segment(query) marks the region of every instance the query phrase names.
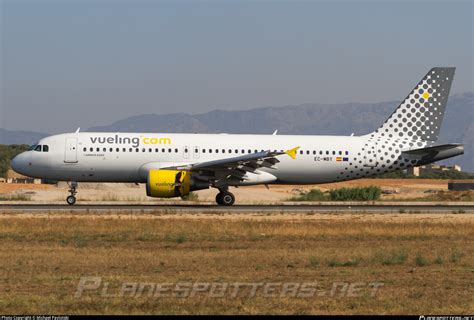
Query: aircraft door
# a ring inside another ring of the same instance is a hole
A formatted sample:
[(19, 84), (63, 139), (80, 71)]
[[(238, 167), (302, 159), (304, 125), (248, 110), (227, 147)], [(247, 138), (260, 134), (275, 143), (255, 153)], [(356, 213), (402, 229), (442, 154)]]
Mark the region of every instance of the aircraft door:
[(65, 151), (65, 155), (64, 162), (67, 163), (76, 163), (78, 162), (77, 157), (77, 138), (66, 138)]

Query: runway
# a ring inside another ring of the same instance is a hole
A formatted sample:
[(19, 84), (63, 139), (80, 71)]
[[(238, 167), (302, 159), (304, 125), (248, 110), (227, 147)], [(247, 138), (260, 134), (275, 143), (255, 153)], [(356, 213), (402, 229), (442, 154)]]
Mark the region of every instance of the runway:
[(52, 211), (71, 212), (86, 212), (90, 211), (99, 212), (134, 212), (138, 213), (143, 212), (174, 212), (191, 213), (195, 212), (206, 213), (206, 212), (213, 213), (223, 212), (228, 213), (289, 213), (296, 212), (301, 213), (324, 212), (334, 212), (349, 213), (353, 212), (405, 213), (424, 213), (428, 212), (451, 213), (474, 213), (474, 205), (470, 204), (462, 204), (458, 205), (454, 204), (447, 205), (425, 204), (377, 204), (373, 205), (361, 204), (353, 204), (349, 205), (345, 204), (332, 205), (308, 204), (276, 205), (236, 205), (228, 207), (204, 204), (141, 204), (137, 205), (131, 204), (78, 204), (73, 206), (57, 204), (0, 204), (0, 212), (9, 212), (24, 213)]

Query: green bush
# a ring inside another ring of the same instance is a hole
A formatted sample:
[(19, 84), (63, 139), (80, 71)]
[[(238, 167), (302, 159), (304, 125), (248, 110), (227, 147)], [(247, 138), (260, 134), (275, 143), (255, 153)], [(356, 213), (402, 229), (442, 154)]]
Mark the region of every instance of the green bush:
[(429, 262), (428, 261), (421, 253), (418, 253), (415, 259), (415, 262), (417, 266), (424, 266), (428, 265)]
[(348, 188), (332, 189), (329, 191), (330, 199), (333, 201), (365, 201), (376, 200), (380, 199), (381, 193), (381, 188), (376, 186), (370, 186), (368, 187), (360, 187)]
[(0, 201), (29, 201), (31, 200), (31, 196), (30, 195), (22, 194), (0, 194)]
[(373, 260), (376, 262), (380, 263), (383, 265), (389, 266), (396, 265), (402, 265), (406, 262), (408, 257), (408, 253), (403, 249), (399, 249), (401, 250), (388, 252), (384, 251), (378, 251), (375, 255)]
[(380, 199), (381, 193), (381, 188), (376, 186), (371, 186), (369, 187), (358, 187), (350, 188), (332, 189), (328, 192), (323, 192), (318, 189), (313, 189), (306, 193), (299, 196), (296, 196), (290, 199), (292, 201), (365, 201), (376, 200)]

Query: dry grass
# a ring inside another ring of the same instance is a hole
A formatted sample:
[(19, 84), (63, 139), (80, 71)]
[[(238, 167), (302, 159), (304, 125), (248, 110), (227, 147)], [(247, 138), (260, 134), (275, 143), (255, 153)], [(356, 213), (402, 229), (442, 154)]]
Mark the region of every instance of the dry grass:
[[(427, 218), (421, 215), (400, 219), (395, 215), (375, 219), (357, 215), (327, 215), (323, 218), (301, 219), (295, 218), (275, 219), (271, 217), (215, 219), (189, 218), (185, 216), (167, 217), (152, 216), (145, 219), (123, 219), (119, 216), (112, 218), (106, 215), (87, 218), (87, 214), (69, 217), (52, 215), (38, 218), (10, 215), (0, 219), (0, 285), (2, 292), (0, 299), (0, 310), (5, 313), (49, 313), (87, 314), (106, 313), (170, 314), (241, 313), (326, 314), (330, 313), (351, 314), (384, 313), (392, 314), (459, 313), (470, 313), (474, 312), (473, 291), (474, 265), (474, 220), (472, 215), (453, 215), (448, 219)], [(211, 298), (203, 294), (190, 298), (106, 298), (92, 293), (76, 299), (74, 295), (80, 276), (101, 276), (112, 284), (123, 281), (158, 282), (294, 282), (315, 281), (326, 287), (333, 282), (384, 282), (376, 297), (365, 295), (358, 297), (271, 298), (258, 295), (251, 299), (243, 297)]]
[(461, 201), (465, 202), (474, 201), (474, 191), (468, 190), (470, 191), (441, 191), (436, 193), (420, 199), (420, 200), (429, 201), (449, 201), (453, 202), (457, 201)]
[(1, 194), (0, 192), (0, 201), (29, 201), (31, 200), (31, 196), (27, 194), (18, 193), (8, 194)]

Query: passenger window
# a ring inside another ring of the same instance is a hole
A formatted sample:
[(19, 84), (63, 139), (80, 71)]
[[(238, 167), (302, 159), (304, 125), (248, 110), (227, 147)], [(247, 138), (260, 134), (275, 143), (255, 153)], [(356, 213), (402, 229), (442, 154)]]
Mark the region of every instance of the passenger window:
[(146, 152), (146, 148), (142, 148), (142, 152)]
[(91, 146), (90, 148), (90, 152), (93, 152), (93, 148)]
[(320, 152), (319, 150), (319, 154), (322, 155), (323, 153), (322, 149)]
[(41, 145), (37, 145), (34, 150), (35, 151), (39, 151), (40, 153), (42, 149)]
[(96, 148), (96, 152), (100, 152), (100, 148)]
[(222, 149), (222, 153), (225, 153), (225, 149)]
[(126, 148), (124, 148), (123, 147), (122, 152), (126, 152)]
[(186, 148), (184, 150), (185, 153), (188, 153), (189, 150)]
[(348, 155), (350, 153), (347, 151), (345, 151), (345, 155)]
[(139, 148), (136, 148), (135, 151), (138, 152), (139, 152)]
[(243, 150), (242, 148), (241, 153), (244, 154), (245, 152), (244, 148)]
[(178, 149), (176, 147), (175, 149), (175, 153), (178, 153)]
[(209, 149), (209, 153), (212, 153), (212, 149)]
[(302, 151), (304, 150), (300, 150), (300, 153), (302, 156), (304, 152)]
[(159, 151), (159, 149), (157, 148), (155, 148), (155, 153), (158, 153)]
[(106, 152), (107, 149), (105, 148), (103, 148), (103, 152)]
[(332, 155), (335, 155), (337, 153), (334, 151), (332, 151)]
[(134, 150), (131, 148), (129, 148), (129, 152), (132, 152)]
[(86, 152), (87, 150), (86, 146), (85, 148), (84, 146), (83, 151)]
[(317, 153), (314, 149), (313, 154), (314, 155), (318, 154)]
[(217, 148), (215, 151), (217, 154), (219, 152)]
[(168, 152), (171, 153), (172, 151), (171, 147), (170, 149), (169, 147)]
[(202, 149), (202, 153), (206, 153), (206, 149)]
[(342, 155), (342, 151), (339, 151), (339, 155)]
[(309, 149), (306, 153), (308, 156), (310, 153)]
[(329, 151), (326, 151), (326, 155), (329, 155)]
[(165, 148), (162, 148), (162, 153), (165, 153)]
[(48, 152), (49, 150), (49, 146), (47, 145), (43, 145), (43, 152)]
[(113, 152), (113, 148), (109, 148), (109, 152)]
[(116, 148), (116, 152), (120, 152), (120, 148)]

